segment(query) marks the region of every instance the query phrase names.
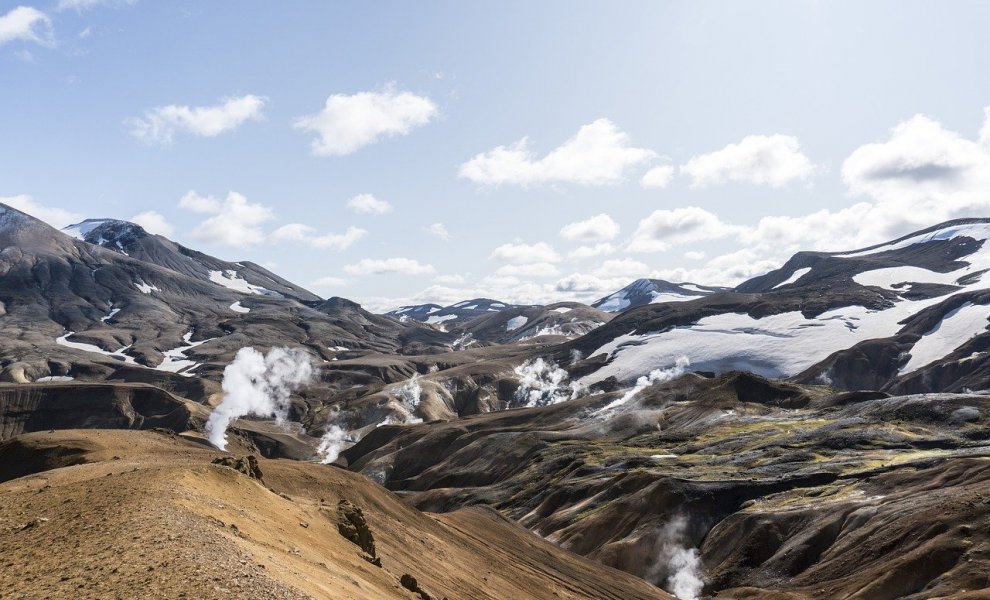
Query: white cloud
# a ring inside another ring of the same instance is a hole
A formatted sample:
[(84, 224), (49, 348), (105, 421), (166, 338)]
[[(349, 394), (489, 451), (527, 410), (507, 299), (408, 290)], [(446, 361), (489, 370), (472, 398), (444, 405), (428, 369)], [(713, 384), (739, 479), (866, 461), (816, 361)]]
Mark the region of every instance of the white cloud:
[(658, 270), (651, 273), (650, 277), (677, 282), (691, 282), (716, 286), (733, 286), (743, 281), (762, 274), (779, 267), (782, 261), (774, 258), (768, 258), (756, 250), (746, 248), (715, 257), (704, 266), (690, 269), (682, 267)]
[(697, 261), (703, 260), (708, 254), (704, 251), (689, 251), (684, 253), (684, 257), (688, 259), (688, 260)]
[(434, 275), (436, 271), (432, 265), (420, 263), (416, 260), (403, 257), (395, 257), (384, 259), (363, 259), (354, 264), (345, 265), (343, 269), (346, 273), (354, 275), (363, 275), (372, 274), (376, 275), (385, 274)]
[(219, 212), (222, 206), (222, 201), (212, 196), (202, 196), (193, 190), (189, 190), (179, 201), (177, 205), (181, 208), (203, 214), (209, 214)]
[(650, 268), (645, 264), (630, 258), (624, 258), (605, 261), (591, 273), (599, 278), (616, 277), (639, 278), (646, 277), (650, 272)]
[(602, 213), (585, 220), (571, 223), (564, 226), (560, 231), (560, 236), (568, 240), (592, 242), (593, 241), (607, 241), (613, 239), (620, 232), (620, 227), (609, 215)]
[(452, 237), (443, 223), (437, 222), (423, 228), (426, 232), (444, 241), (447, 241)]
[(733, 227), (722, 222), (717, 215), (698, 207), (686, 207), (670, 210), (658, 210), (641, 220), (628, 247), (631, 252), (656, 252), (666, 250), (672, 246), (685, 243), (725, 237), (734, 231)]
[(155, 211), (146, 211), (130, 217), (130, 221), (139, 225), (150, 233), (168, 237), (174, 233), (174, 228), (167, 220), (165, 216)]
[(490, 151), (478, 154), (460, 166), (459, 176), (483, 185), (511, 184), (525, 186), (558, 183), (570, 183), (584, 185), (602, 185), (618, 183), (623, 180), (630, 169), (656, 157), (656, 153), (651, 150), (631, 146), (629, 136), (620, 130), (610, 120), (602, 118), (581, 127), (577, 134), (542, 158), (537, 158), (529, 148), (527, 139), (523, 138), (510, 146), (499, 146)]
[(777, 267), (798, 250), (833, 251), (854, 250), (890, 240), (917, 230), (957, 218), (987, 215), (990, 210), (990, 149), (947, 129), (929, 117), (917, 115), (896, 125), (887, 140), (862, 145), (850, 154), (843, 165), (842, 176), (851, 193), (864, 196), (864, 200), (838, 210), (825, 209), (799, 216), (766, 215), (751, 227), (728, 227), (745, 248), (715, 257), (701, 267), (689, 269), (679, 268), (660, 272), (662, 277), (720, 285), (733, 285)]
[(82, 215), (65, 209), (45, 206), (37, 202), (29, 195), (23, 194), (10, 197), (0, 197), (0, 202), (20, 211), (46, 222), (52, 226), (60, 229), (68, 225), (78, 222), (86, 218)]
[(457, 274), (452, 274), (448, 275), (439, 275), (433, 278), (433, 281), (444, 284), (459, 284), (463, 283), (467, 280), (463, 275)]
[(511, 264), (528, 264), (541, 262), (552, 263), (561, 261), (560, 255), (548, 243), (540, 242), (533, 244), (528, 244), (516, 242), (504, 244), (496, 248), (489, 257)]
[(392, 205), (386, 201), (378, 199), (370, 193), (364, 193), (353, 197), (347, 203), (348, 210), (357, 213), (383, 215), (392, 211)]
[(68, 9), (72, 9), (80, 11), (96, 7), (102, 5), (111, 6), (115, 7), (135, 4), (137, 0), (59, 0), (56, 9), (60, 11)]
[(291, 223), (277, 228), (270, 236), (270, 240), (277, 243), (282, 242), (299, 242), (307, 244), (316, 249), (333, 248), (339, 250), (343, 250), (351, 246), (366, 235), (368, 231), (351, 225), (344, 233), (339, 234), (329, 233), (320, 235), (315, 228), (300, 223)]
[(231, 191), (223, 201), (211, 196), (201, 196), (190, 190), (179, 202), (180, 207), (201, 213), (214, 214), (194, 228), (192, 235), (195, 239), (206, 242), (237, 247), (247, 247), (261, 242), (266, 238), (260, 226), (264, 223), (273, 219), (275, 215), (271, 208), (257, 203), (251, 203), (241, 194)]
[(693, 157), (679, 169), (692, 178), (691, 187), (701, 187), (730, 181), (781, 187), (793, 181), (808, 178), (817, 169), (801, 151), (798, 138), (774, 133), (774, 135), (749, 135), (738, 143), (728, 145), (721, 150)]
[(501, 276), (524, 277), (555, 277), (559, 275), (559, 272), (555, 266), (546, 262), (538, 262), (540, 263), (520, 264), (510, 264), (502, 266), (496, 271), (496, 275)]
[(554, 285), (554, 292), (573, 294), (586, 297), (592, 296), (597, 297), (614, 292), (629, 283), (625, 277), (600, 277), (585, 273), (574, 273), (557, 281)]
[(193, 107), (182, 105), (171, 105), (156, 107), (145, 111), (144, 116), (127, 119), (125, 123), (134, 137), (147, 143), (170, 144), (177, 132), (184, 132), (201, 137), (213, 137), (236, 128), (249, 120), (258, 120), (262, 118), (262, 110), (267, 102), (266, 98), (254, 95), (226, 98), (219, 105), (200, 107)]
[(388, 88), (381, 92), (362, 92), (351, 95), (337, 94), (328, 97), (321, 112), (297, 118), (292, 125), (297, 129), (316, 134), (311, 144), (313, 153), (320, 156), (337, 156), (350, 154), (384, 137), (406, 135), (416, 128), (426, 125), (438, 114), (438, 108), (430, 98)]
[(956, 192), (990, 182), (990, 156), (987, 148), (943, 128), (941, 124), (923, 115), (916, 115), (894, 127), (890, 139), (884, 142), (866, 144), (856, 149), (845, 161), (842, 168), (842, 177), (852, 193), (869, 195), (880, 201), (893, 201), (905, 197), (916, 198)]
[(990, 144), (990, 106), (984, 108), (984, 122), (980, 132), (980, 142), (983, 144)]
[(606, 242), (604, 243), (599, 243), (592, 246), (581, 246), (568, 253), (568, 258), (576, 260), (580, 260), (598, 256), (613, 254), (616, 250), (612, 244)]
[(323, 288), (333, 288), (346, 286), (350, 284), (350, 280), (343, 278), (331, 276), (326, 276), (315, 280), (310, 284), (314, 287)]
[(54, 44), (50, 18), (44, 13), (32, 7), (24, 6), (18, 6), (0, 17), (0, 45), (15, 41), (26, 41), (48, 46)]
[(665, 188), (669, 184), (673, 177), (675, 170), (673, 166), (667, 165), (663, 165), (652, 168), (645, 173), (641, 179), (641, 186), (645, 188)]

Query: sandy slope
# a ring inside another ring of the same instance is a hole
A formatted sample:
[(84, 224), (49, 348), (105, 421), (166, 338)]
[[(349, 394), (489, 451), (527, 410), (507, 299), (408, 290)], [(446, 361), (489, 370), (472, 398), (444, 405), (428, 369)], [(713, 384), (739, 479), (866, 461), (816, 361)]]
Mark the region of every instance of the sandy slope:
[[(567, 598), (626, 599), (671, 598), (662, 591), (634, 577), (565, 552), (487, 510), (475, 508), (438, 516), (417, 512), (389, 492), (362, 477), (336, 468), (299, 462), (260, 460), (265, 484), (210, 460), (222, 454), (180, 437), (154, 431), (69, 430), (26, 434), (0, 445), (0, 464), (30, 464), (36, 473), (0, 483), (0, 598), (297, 598), (372, 599), (420, 597), (399, 585), (400, 576), (411, 573), (434, 598)], [(359, 548), (337, 532), (338, 500), (345, 499), (362, 509), (375, 539), (382, 568), (368, 562)], [(0, 480), (9, 477), (0, 466)]]

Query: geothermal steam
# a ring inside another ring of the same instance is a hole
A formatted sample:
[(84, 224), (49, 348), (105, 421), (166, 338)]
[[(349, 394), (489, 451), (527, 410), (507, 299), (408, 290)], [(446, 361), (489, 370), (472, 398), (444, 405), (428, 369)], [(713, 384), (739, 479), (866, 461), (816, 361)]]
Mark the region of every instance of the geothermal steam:
[(302, 349), (272, 348), (266, 356), (250, 346), (239, 350), (233, 362), (225, 368), (222, 384), (223, 399), (210, 416), (206, 424), (205, 431), (211, 443), (222, 451), (226, 449), (226, 432), (231, 420), (244, 416), (273, 417), (279, 422), (284, 421), (289, 407), (290, 394), (311, 379), (313, 371), (309, 356)]
[(595, 412), (595, 416), (617, 408), (625, 404), (632, 399), (643, 390), (652, 385), (665, 382), (670, 381), (684, 374), (690, 365), (690, 360), (685, 356), (681, 356), (676, 360), (675, 365), (665, 369), (656, 369), (652, 371), (647, 375), (639, 377), (634, 387), (628, 391), (621, 397), (617, 399)]
[[(422, 389), (419, 373), (402, 383), (392, 386), (387, 390), (398, 401), (391, 404), (393, 412), (375, 426), (390, 425), (408, 425), (422, 423), (422, 419), (414, 415), (421, 403)], [(359, 440), (361, 435), (360, 431), (347, 429), (339, 412), (335, 410), (327, 421), (327, 427), (317, 450), (317, 455), (322, 463), (328, 464), (336, 461), (342, 451)]]
[(697, 549), (688, 546), (686, 539), (687, 519), (681, 515), (677, 515), (663, 526), (660, 532), (658, 563), (651, 579), (658, 580), (665, 580), (663, 587), (681, 600), (697, 600), (704, 586), (701, 561)]
[(569, 377), (568, 373), (551, 360), (545, 360), (541, 357), (528, 360), (513, 370), (520, 381), (520, 386), (515, 393), (515, 407), (528, 407), (545, 406), (577, 397), (580, 391), (579, 387), (575, 383), (563, 384)]

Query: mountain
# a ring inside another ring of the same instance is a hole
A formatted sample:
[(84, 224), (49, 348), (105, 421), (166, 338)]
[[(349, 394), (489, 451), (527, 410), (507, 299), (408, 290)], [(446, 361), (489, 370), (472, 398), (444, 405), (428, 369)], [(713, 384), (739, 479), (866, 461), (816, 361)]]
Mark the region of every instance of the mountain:
[(569, 552), (537, 537), (491, 510), (480, 507), (443, 515), (425, 514), (361, 475), (317, 464), (218, 452), (191, 432), (99, 430), (38, 431), (0, 444), (0, 535), (5, 571), (0, 580), (0, 594), (5, 598), (78, 598), (88, 600), (121, 597), (161, 598), (305, 600), (309, 599), (400, 600), (453, 598), (560, 600), (669, 600), (673, 597), (638, 578)]
[(402, 324), (393, 319), (374, 315), (351, 303), (326, 301), (252, 263), (229, 263), (183, 247), (160, 236), (152, 236), (135, 224), (109, 220), (87, 221), (69, 229), (69, 236), (15, 209), (0, 204), (0, 356), (4, 357), (0, 380), (23, 382), (49, 377), (149, 381), (168, 387), (183, 386), (182, 375), (219, 381), (220, 373), (240, 347), (254, 345), (264, 348), (279, 345), (304, 346), (323, 361), (337, 357), (343, 350), (397, 352), (407, 345), (419, 351), (447, 341), (436, 339), (436, 333), (418, 323)]
[(958, 391), (990, 388), (990, 337), (986, 330), (990, 309), (990, 280), (983, 281), (990, 266), (990, 219), (967, 219), (945, 223), (869, 248), (837, 253), (799, 252), (781, 268), (731, 289), (690, 300), (647, 305), (626, 312), (557, 352), (562, 357), (574, 349), (587, 356), (584, 383), (590, 384), (612, 378), (628, 383), (656, 368), (673, 366), (682, 356), (697, 370), (720, 372), (737, 369), (772, 377), (794, 377), (800, 381), (830, 384), (845, 389), (881, 389), (895, 392)]
[(520, 306), (485, 298), (477, 298), (463, 301), (444, 307), (434, 304), (428, 304), (405, 306), (390, 311), (385, 314), (404, 320), (410, 319), (446, 328), (450, 325), (470, 320), (488, 313), (501, 311), (510, 308), (516, 308)]
[(606, 312), (621, 312), (647, 304), (656, 303), (688, 301), (727, 289), (725, 288), (703, 286), (691, 283), (674, 283), (657, 279), (638, 279), (620, 290), (598, 300), (592, 303), (593, 307)]
[(990, 562), (985, 553), (973, 551), (990, 543), (988, 530), (971, 525), (985, 522), (990, 491), (990, 408), (983, 394), (936, 394), (892, 397), (880, 392), (837, 393), (822, 386), (801, 386), (734, 371), (720, 376), (684, 373), (627, 390), (592, 394), (552, 404), (404, 427), (383, 426), (343, 453), (342, 463), (382, 483), (421, 510), (449, 513), (471, 506), (490, 506), (564, 549), (639, 576), (684, 598), (870, 599), (984, 597)]
[(209, 281), (237, 291), (251, 294), (293, 298), (302, 302), (319, 302), (320, 297), (290, 282), (251, 262), (229, 263), (178, 244), (162, 236), (149, 234), (141, 226), (125, 221), (110, 219), (89, 219), (64, 228), (63, 232), (86, 242), (106, 248), (145, 262), (157, 265), (188, 276)]
[(545, 305), (511, 306), (498, 311), (488, 311), (468, 320), (452, 320), (446, 331), (457, 336), (455, 348), (465, 348), (475, 343), (492, 343), (503, 344), (528, 341), (557, 342), (582, 336), (609, 321), (613, 315), (577, 302), (562, 302)]

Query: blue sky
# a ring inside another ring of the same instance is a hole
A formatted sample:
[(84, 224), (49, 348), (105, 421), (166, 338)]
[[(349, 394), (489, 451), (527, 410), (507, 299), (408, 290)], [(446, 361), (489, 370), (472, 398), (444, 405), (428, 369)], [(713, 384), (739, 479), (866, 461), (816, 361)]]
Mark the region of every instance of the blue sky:
[(0, 198), (60, 226), (80, 217), (131, 218), (188, 246), (231, 260), (254, 260), (324, 296), (341, 295), (380, 309), (407, 302), (449, 301), (481, 295), (512, 301), (592, 300), (643, 276), (728, 285), (773, 268), (798, 249), (841, 250), (866, 245), (950, 218), (990, 215), (990, 133), (985, 109), (990, 103), (990, 4), (974, 2), (282, 2), (155, 2), (148, 0), (54, 0), (38, 4), (0, 3)]

